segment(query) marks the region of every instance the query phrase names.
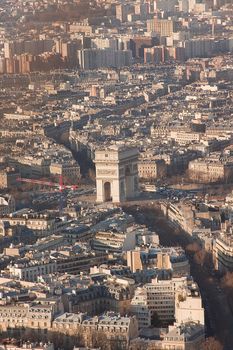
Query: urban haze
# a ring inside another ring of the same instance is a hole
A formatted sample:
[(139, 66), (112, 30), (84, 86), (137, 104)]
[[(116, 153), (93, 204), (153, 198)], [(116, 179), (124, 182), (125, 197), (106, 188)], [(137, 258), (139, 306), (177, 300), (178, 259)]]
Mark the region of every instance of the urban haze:
[(0, 0), (0, 350), (233, 350), (233, 0)]

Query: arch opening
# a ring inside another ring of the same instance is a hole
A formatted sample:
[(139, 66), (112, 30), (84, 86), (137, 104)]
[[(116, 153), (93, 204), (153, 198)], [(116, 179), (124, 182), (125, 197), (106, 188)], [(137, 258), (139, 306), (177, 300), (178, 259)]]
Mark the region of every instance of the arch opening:
[(105, 202), (113, 201), (112, 200), (111, 187), (111, 183), (109, 182), (105, 182), (104, 185), (104, 198)]

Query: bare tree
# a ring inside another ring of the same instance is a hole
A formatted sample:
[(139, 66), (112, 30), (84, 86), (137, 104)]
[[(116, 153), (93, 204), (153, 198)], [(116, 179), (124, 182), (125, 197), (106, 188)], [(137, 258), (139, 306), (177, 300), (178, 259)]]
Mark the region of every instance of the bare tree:
[(213, 337), (208, 337), (210, 338), (207, 338), (203, 345), (202, 344), (201, 350), (223, 350), (223, 346), (218, 340)]
[(195, 262), (199, 265), (203, 266), (205, 262), (206, 258), (206, 251), (203, 249), (201, 249), (197, 251), (194, 255)]
[(111, 350), (110, 342), (109, 341), (106, 336), (104, 332), (96, 331), (91, 331), (90, 336), (91, 344), (87, 344), (95, 348), (97, 348), (99, 347), (104, 350)]
[(192, 242), (194, 243), (191, 243), (186, 246), (186, 250), (191, 253), (197, 253), (200, 249), (200, 245), (196, 242)]

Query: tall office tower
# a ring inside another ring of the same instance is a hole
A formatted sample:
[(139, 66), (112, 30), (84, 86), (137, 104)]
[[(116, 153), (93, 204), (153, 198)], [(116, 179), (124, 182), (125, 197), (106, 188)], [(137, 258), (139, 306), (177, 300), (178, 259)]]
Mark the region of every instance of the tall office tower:
[(189, 0), (179, 0), (179, 11), (187, 13), (188, 11), (189, 13)]
[(209, 38), (211, 39), (205, 38), (207, 39), (196, 39), (188, 40), (184, 41), (184, 43), (185, 55), (186, 59), (197, 57), (211, 57), (213, 53), (214, 47), (213, 45), (214, 43), (213, 39)]
[(178, 0), (156, 0), (154, 1), (155, 5), (155, 9), (158, 11), (173, 12), (178, 4)]
[(196, 0), (189, 0), (189, 12), (190, 12), (194, 11), (195, 7), (195, 6), (197, 2)]
[(121, 4), (117, 4), (116, 7), (116, 18), (122, 22), (126, 22), (128, 13), (128, 6)]
[(110, 48), (116, 50), (118, 49), (118, 39), (116, 38), (107, 38), (97, 37), (92, 39), (91, 40), (92, 48), (97, 48), (101, 49)]
[(132, 52), (133, 57), (139, 57), (143, 58), (144, 56), (144, 49), (147, 48), (155, 46), (157, 44), (159, 44), (159, 40), (156, 38), (148, 36), (134, 36), (134, 37), (130, 39), (130, 49)]
[(146, 4), (148, 9), (148, 13), (152, 14), (153, 13), (154, 13), (155, 4), (155, 0), (145, 0), (145, 4)]
[(4, 43), (4, 57), (7, 58), (11, 58), (15, 55), (19, 55), (23, 53), (24, 51), (24, 42), (21, 40), (17, 40), (19, 41), (8, 41)]
[(152, 19), (147, 21), (147, 31), (149, 32), (153, 32), (160, 36), (161, 37), (168, 37), (172, 35), (175, 29), (175, 24), (173, 20), (165, 19), (159, 19), (156, 17)]
[(4, 57), (8, 59), (13, 56), (14, 52), (13, 51), (13, 42), (5, 42), (4, 45)]
[(0, 74), (2, 74), (6, 73), (6, 59), (4, 58), (0, 58)]
[(59, 39), (55, 41), (55, 46), (56, 52), (60, 54), (63, 59), (70, 65), (73, 66), (78, 64), (77, 51), (77, 50), (82, 48), (82, 40), (80, 39), (71, 41), (67, 41), (60, 39)]
[(162, 63), (165, 61), (165, 47), (163, 46), (157, 46), (155, 47), (149, 48), (145, 48), (144, 51), (144, 62), (147, 63), (157, 64)]
[(119, 68), (131, 65), (132, 61), (132, 52), (129, 50), (122, 50), (102, 49), (88, 49), (84, 50), (78, 50), (78, 59), (80, 68), (86, 70), (93, 69), (97, 69), (102, 67), (109, 68)]
[(155, 32), (159, 34), (162, 37), (171, 36), (174, 30), (174, 22), (171, 20), (163, 19), (159, 19), (155, 18)]

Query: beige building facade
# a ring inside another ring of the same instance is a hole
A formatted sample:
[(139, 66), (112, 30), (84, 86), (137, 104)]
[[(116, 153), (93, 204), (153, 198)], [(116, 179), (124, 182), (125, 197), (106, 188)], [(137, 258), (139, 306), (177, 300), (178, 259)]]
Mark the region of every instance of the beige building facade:
[(153, 179), (165, 177), (167, 172), (167, 166), (164, 160), (163, 159), (159, 159), (157, 160), (146, 160), (140, 161), (138, 165), (138, 169), (139, 177), (143, 179)]
[(232, 235), (225, 235), (223, 234), (221, 235), (215, 239), (213, 247), (213, 256), (215, 268), (221, 272), (233, 271), (233, 240), (231, 236)]
[(233, 167), (232, 158), (230, 161), (226, 161), (218, 159), (211, 160), (205, 159), (195, 159), (197, 160), (190, 161), (188, 170), (189, 172), (189, 178), (192, 180), (202, 182), (213, 182), (222, 181), (231, 182), (232, 177), (233, 173)]
[(130, 268), (130, 269), (133, 273), (139, 270), (141, 271), (143, 269), (141, 259), (141, 254), (140, 250), (136, 250), (132, 251), (127, 251), (127, 264)]
[(62, 177), (64, 184), (75, 184), (80, 180), (81, 176), (80, 172), (80, 168), (78, 164), (74, 162), (75, 163), (52, 163), (50, 166), (50, 174), (55, 176), (57, 175), (62, 176)]

